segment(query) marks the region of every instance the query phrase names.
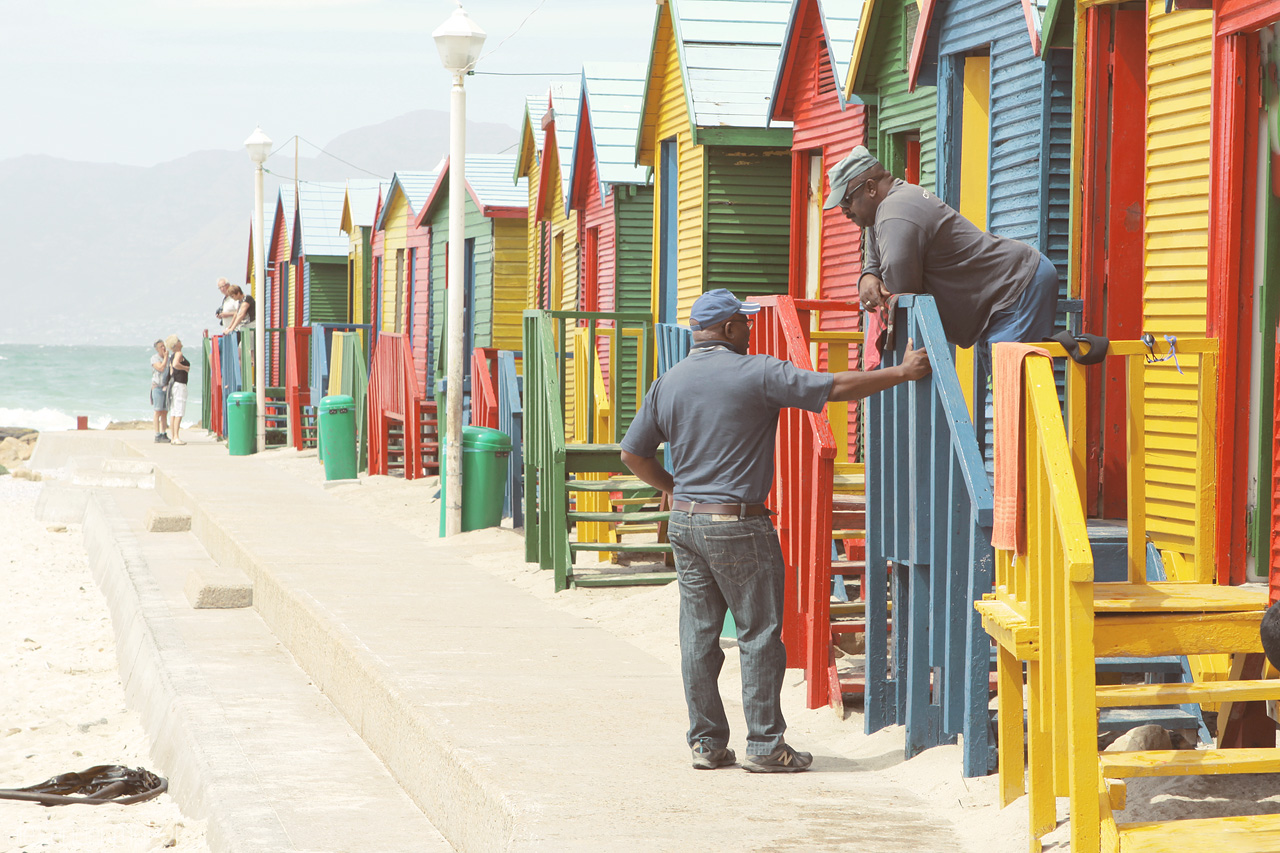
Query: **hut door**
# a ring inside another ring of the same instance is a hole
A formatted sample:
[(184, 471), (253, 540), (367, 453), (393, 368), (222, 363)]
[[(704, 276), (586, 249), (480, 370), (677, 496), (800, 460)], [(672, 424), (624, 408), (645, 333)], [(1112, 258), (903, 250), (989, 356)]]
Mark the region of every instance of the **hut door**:
[[(959, 194), (960, 201), (959, 212), (979, 228), (985, 230), (987, 226), (987, 206), (989, 165), (990, 113), (990, 57), (986, 55), (965, 56), (963, 70), (963, 101), (961, 111), (961, 156)], [(961, 387), (971, 413), (975, 412), (974, 371), (974, 356), (971, 348), (956, 350), (956, 367)], [(986, 381), (980, 383), (985, 390)]]
[[(823, 162), (821, 150), (810, 153), (808, 157), (808, 184), (805, 235), (806, 239), (805, 254), (805, 281), (804, 296), (809, 299), (821, 299), (821, 259), (823, 180)], [(814, 328), (818, 328), (816, 312), (813, 318)]]
[(464, 369), (466, 377), (470, 378), (471, 355), (474, 349), (475, 332), (474, 323), (476, 281), (475, 246), (475, 238), (466, 238), (464, 244), (464, 314), (463, 318), (464, 338)]
[(1262, 120), (1256, 134), (1258, 145), (1258, 210), (1254, 246), (1260, 247), (1259, 265), (1256, 270), (1254, 302), (1258, 317), (1254, 332), (1252, 376), (1257, 377), (1253, 387), (1248, 486), (1248, 546), (1247, 571), (1249, 580), (1265, 579), (1276, 563), (1272, 540), (1275, 516), (1274, 490), (1280, 483), (1276, 475), (1276, 438), (1277, 324), (1280, 319), (1280, 197), (1280, 61), (1280, 24), (1272, 24), (1257, 53), (1262, 67)]
[[(1146, 10), (1094, 7), (1086, 12), (1087, 43), (1093, 46), (1086, 58), (1082, 217), (1081, 280), (1084, 330), (1114, 339), (1135, 339), (1141, 335), (1143, 314), (1144, 200), (1146, 165)], [(1126, 517), (1126, 507), (1125, 368), (1118, 362), (1107, 362), (1088, 374), (1088, 454), (1086, 502), (1090, 515), (1116, 519)]]
[(677, 267), (678, 232), (678, 152), (676, 139), (668, 139), (661, 142), (660, 171), (660, 213), (658, 322), (673, 324), (677, 321), (678, 272)]
[(404, 310), (403, 301), (404, 268), (405, 262), (404, 249), (396, 249), (394, 288), (392, 296), (393, 316), (393, 329), (394, 333), (401, 333), (403, 326), (402, 319)]

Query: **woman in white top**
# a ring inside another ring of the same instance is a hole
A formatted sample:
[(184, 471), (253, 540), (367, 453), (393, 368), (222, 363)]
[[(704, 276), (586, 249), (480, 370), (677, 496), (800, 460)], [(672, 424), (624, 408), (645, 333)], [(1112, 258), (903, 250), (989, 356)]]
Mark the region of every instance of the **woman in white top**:
[(239, 304), (234, 318), (224, 333), (252, 330), (256, 315), (255, 301), (251, 295), (246, 295), (240, 286), (232, 286), (229, 291), (229, 295), (237, 300)]

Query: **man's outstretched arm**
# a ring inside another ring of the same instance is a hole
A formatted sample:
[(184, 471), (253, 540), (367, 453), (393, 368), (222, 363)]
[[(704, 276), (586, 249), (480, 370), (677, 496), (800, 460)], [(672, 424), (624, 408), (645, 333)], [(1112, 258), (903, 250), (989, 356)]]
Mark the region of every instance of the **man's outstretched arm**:
[(836, 402), (860, 399), (887, 389), (903, 382), (917, 380), (929, 374), (931, 369), (927, 353), (923, 349), (917, 350), (913, 348), (913, 342), (908, 340), (905, 354), (901, 364), (870, 371), (845, 371), (834, 374), (834, 382), (827, 400)]

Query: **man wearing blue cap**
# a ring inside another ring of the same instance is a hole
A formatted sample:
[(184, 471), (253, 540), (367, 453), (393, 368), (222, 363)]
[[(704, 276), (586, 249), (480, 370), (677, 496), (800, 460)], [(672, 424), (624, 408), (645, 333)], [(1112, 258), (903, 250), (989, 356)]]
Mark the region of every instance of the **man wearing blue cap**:
[(858, 288), (864, 307), (872, 310), (885, 304), (894, 293), (924, 293), (934, 296), (947, 340), (961, 347), (1005, 341), (1038, 342), (1052, 334), (1058, 298), (1058, 274), (1052, 263), (1032, 246), (982, 231), (927, 190), (894, 178), (863, 146), (858, 146), (828, 173), (830, 191), (823, 209), (838, 208), (863, 231), (865, 257)]
[[(718, 642), (727, 607), (735, 616), (741, 660), (743, 703), (748, 732), (745, 769), (754, 772), (796, 772), (808, 769), (813, 757), (785, 743), (780, 697), (786, 663), (781, 634), (785, 569), (779, 541), (765, 505), (773, 481), (775, 437), (780, 410), (786, 406), (819, 412), (827, 402), (857, 399), (929, 373), (928, 355), (909, 344), (901, 365), (868, 372), (849, 371), (833, 374), (803, 370), (768, 355), (747, 355), (752, 320), (760, 305), (741, 301), (725, 288), (704, 293), (694, 303), (690, 316), (694, 342), (690, 355), (653, 383), (622, 443), (622, 460), (639, 478), (672, 498), (669, 531), (679, 578), (682, 672), (690, 722), (688, 737), (695, 769), (712, 769), (736, 764), (735, 752), (728, 747), (729, 727), (717, 683), (724, 656)], [(665, 441), (673, 470), (669, 474), (656, 459), (657, 448)]]

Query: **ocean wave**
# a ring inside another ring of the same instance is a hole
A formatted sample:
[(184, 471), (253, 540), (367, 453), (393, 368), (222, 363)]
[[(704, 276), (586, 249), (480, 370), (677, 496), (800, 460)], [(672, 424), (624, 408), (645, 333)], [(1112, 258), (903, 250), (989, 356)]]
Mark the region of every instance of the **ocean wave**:
[[(40, 431), (73, 430), (77, 428), (77, 416), (51, 408), (30, 409), (10, 408), (0, 408), (0, 426), (23, 427)], [(111, 416), (90, 416), (89, 424), (92, 429), (103, 429), (112, 421)]]

